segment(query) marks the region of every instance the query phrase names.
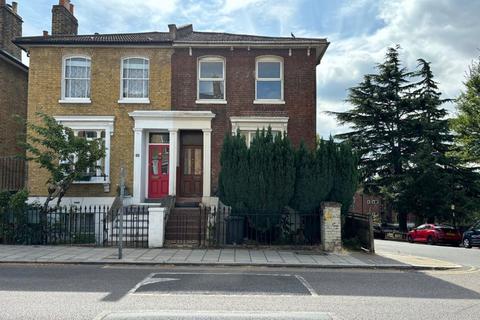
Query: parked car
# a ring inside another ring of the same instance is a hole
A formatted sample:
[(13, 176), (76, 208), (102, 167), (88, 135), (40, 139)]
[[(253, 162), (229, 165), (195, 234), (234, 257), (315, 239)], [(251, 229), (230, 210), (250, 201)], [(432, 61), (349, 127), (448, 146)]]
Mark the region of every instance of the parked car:
[(458, 230), (453, 227), (445, 225), (424, 224), (412, 229), (407, 235), (407, 240), (412, 243), (415, 242), (424, 242), (430, 244), (442, 243), (446, 243), (451, 244), (457, 246), (462, 243), (462, 236)]
[(463, 244), (465, 248), (470, 248), (473, 246), (479, 246), (480, 248), (480, 221), (479, 221), (471, 227), (466, 231), (463, 234)]

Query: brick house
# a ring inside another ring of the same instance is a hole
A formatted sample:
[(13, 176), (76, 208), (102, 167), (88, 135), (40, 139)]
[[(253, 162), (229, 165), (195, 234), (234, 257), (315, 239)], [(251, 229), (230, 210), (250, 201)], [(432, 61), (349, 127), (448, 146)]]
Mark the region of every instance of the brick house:
[[(239, 130), (249, 138), (256, 129), (271, 126), (274, 133), (287, 132), (295, 145), (303, 140), (312, 147), (315, 142), (316, 116), (316, 69), (329, 43), (324, 39), (267, 37), (193, 31), (192, 25), (180, 27), (169, 25), (169, 32), (78, 35), (73, 6), (68, 0), (61, 0), (52, 10), (52, 34), (35, 37), (22, 37), (15, 42), (30, 54), (30, 77), (28, 103), (28, 120), (38, 122), (37, 111), (45, 112), (86, 138), (103, 138), (107, 151), (105, 159), (99, 165), (103, 168), (89, 173), (84, 181), (78, 181), (69, 191), (64, 201), (82, 204), (111, 203), (116, 195), (121, 165), (126, 168), (126, 181), (131, 203), (154, 202), (168, 195), (209, 203), (216, 194), (219, 169), (219, 155), (224, 135)], [(47, 173), (32, 164), (29, 169), (29, 189), (33, 198), (40, 198), (46, 195), (45, 184)]]
[(25, 126), (16, 118), (26, 119), (27, 107), (28, 71), (28, 67), (23, 64), (21, 58), (21, 49), (14, 44), (12, 40), (22, 35), (22, 20), (17, 11), (17, 3), (7, 4), (5, 0), (0, 0), (0, 189), (17, 190), (23, 187), (23, 181), (24, 169), (23, 162), (14, 158), (22, 152), (18, 145), (19, 140), (24, 139), (25, 131)]

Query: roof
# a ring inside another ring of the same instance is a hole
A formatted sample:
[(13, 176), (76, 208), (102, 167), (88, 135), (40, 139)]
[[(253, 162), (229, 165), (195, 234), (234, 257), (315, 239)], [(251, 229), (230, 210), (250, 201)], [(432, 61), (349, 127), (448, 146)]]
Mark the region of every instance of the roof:
[(176, 28), (176, 25), (169, 25), (170, 32), (157, 32), (106, 34), (78, 35), (50, 35), (18, 38), (13, 42), (25, 50), (32, 46), (69, 45), (96, 45), (119, 46), (162, 46), (185, 47), (217, 47), (240, 46), (264, 47), (269, 48), (273, 47), (294, 48), (316, 48), (317, 61), (319, 62), (329, 44), (325, 38), (307, 38), (287, 37), (279, 37), (238, 34), (214, 32), (203, 32), (193, 31), (192, 25), (188, 25)]
[(22, 63), (22, 61), (18, 59), (6, 51), (2, 49), (0, 49), (0, 59), (2, 59), (21, 69), (26, 72), (28, 72), (28, 67)]
[(124, 45), (133, 44), (141, 44), (145, 45), (152, 44), (167, 44), (171, 43), (171, 39), (169, 37), (169, 33), (165, 32), (147, 32), (143, 33), (131, 33), (109, 34), (76, 35), (56, 35), (25, 37), (17, 38), (14, 42), (21, 47), (31, 45), (76, 45), (91, 45), (102, 44), (109, 45), (120, 44)]
[(212, 32), (200, 32), (194, 31), (179, 39), (175, 42), (285, 42), (283, 41), (291, 42), (295, 42), (312, 41), (316, 42), (320, 41), (322, 42), (326, 42), (326, 39), (313, 38), (279, 37), (264, 36), (241, 34), (224, 33)]

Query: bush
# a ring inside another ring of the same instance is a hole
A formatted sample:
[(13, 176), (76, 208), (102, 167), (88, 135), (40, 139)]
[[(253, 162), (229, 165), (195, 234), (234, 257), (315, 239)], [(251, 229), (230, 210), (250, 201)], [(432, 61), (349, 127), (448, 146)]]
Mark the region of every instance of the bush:
[(280, 212), (284, 207), (289, 205), (301, 212), (311, 212), (319, 208), (321, 201), (334, 201), (342, 203), (342, 208), (347, 211), (352, 202), (358, 179), (357, 166), (358, 162), (349, 145), (335, 143), (331, 137), (328, 141), (321, 140), (315, 150), (311, 151), (302, 142), (297, 150), (294, 150), (287, 136), (278, 135), (274, 138), (270, 128), (267, 130), (258, 131), (248, 149), (244, 138), (239, 132), (234, 136), (226, 134), (221, 154), (221, 170), (219, 178), (219, 194), (221, 201), (232, 207), (233, 213), (238, 214), (245, 212), (264, 212), (268, 214)]

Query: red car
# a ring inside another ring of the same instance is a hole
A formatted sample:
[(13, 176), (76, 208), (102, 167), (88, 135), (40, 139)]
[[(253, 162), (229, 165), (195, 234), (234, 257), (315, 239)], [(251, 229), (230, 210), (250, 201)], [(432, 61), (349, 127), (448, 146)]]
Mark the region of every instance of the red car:
[(409, 232), (407, 236), (407, 240), (412, 243), (415, 242), (424, 242), (429, 244), (444, 243), (452, 244), (456, 246), (460, 245), (462, 242), (462, 236), (459, 231), (454, 228), (450, 226), (443, 225), (427, 224), (423, 224), (413, 229)]

